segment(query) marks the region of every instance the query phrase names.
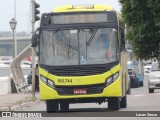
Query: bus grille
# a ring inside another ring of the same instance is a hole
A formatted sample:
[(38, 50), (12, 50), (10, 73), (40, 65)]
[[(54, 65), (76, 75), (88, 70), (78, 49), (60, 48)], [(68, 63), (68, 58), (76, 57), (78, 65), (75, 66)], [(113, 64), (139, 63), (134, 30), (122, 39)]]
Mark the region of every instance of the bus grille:
[(58, 76), (86, 76), (93, 75), (102, 74), (106, 72), (107, 71), (108, 71), (113, 67), (119, 63), (119, 61), (114, 62), (105, 64), (89, 65), (80, 65), (64, 66), (54, 66), (40, 65), (42, 68), (46, 70), (51, 74)]
[(75, 95), (74, 92), (75, 89), (86, 89), (87, 93), (85, 94), (95, 94), (102, 93), (105, 86), (106, 85), (102, 84), (100, 85), (84, 86), (70, 87), (64, 87), (66, 86), (62, 87), (56, 87), (56, 89), (55, 89), (58, 93), (60, 95)]
[(61, 76), (81, 76), (92, 75), (101, 74), (107, 71), (108, 70), (104, 68), (106, 67), (97, 67), (93, 68), (83, 68), (85, 69), (81, 68), (83, 69), (79, 68), (69, 68), (55, 69), (53, 73), (54, 75)]

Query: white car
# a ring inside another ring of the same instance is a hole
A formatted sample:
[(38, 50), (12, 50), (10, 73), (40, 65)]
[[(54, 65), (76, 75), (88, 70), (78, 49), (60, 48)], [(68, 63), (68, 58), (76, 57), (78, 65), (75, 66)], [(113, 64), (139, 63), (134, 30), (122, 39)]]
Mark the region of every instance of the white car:
[(153, 63), (151, 69), (149, 76), (148, 85), (149, 93), (153, 93), (154, 91), (154, 89), (160, 89), (160, 67), (159, 63)]
[(22, 61), (21, 63), (21, 67), (24, 68), (31, 68), (32, 64), (32, 62), (28, 61)]
[(152, 64), (151, 63), (147, 63), (144, 67), (144, 71), (145, 73), (149, 73), (151, 69)]
[(7, 65), (3, 63), (0, 63), (0, 67), (7, 68), (5, 67), (10, 67), (10, 65)]
[[(3, 67), (7, 68), (5, 67), (9, 68), (12, 61), (10, 60), (6, 60), (8, 61), (0, 61), (0, 67), (1, 67), (5, 68)], [(21, 63), (21, 67), (24, 68), (31, 68), (32, 62), (28, 61), (22, 61)]]
[(4, 61), (0, 61), (0, 67), (4, 67), (7, 68), (5, 67), (9, 68), (10, 66), (11, 60), (2, 60)]

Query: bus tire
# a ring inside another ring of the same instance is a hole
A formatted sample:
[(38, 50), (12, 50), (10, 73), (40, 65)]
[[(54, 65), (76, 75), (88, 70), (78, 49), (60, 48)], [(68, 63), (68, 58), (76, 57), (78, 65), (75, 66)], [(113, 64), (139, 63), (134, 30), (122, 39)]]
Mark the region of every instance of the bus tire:
[(127, 106), (127, 95), (125, 95), (125, 96), (121, 98), (120, 104), (120, 108), (126, 108)]
[(59, 106), (58, 107), (58, 102), (55, 100), (46, 100), (46, 108), (47, 112), (53, 112), (57, 111)]
[(67, 102), (60, 102), (60, 107), (61, 111), (65, 111), (69, 110), (69, 103)]
[(120, 101), (119, 97), (112, 97), (108, 98), (108, 108), (111, 110), (119, 110), (120, 108)]

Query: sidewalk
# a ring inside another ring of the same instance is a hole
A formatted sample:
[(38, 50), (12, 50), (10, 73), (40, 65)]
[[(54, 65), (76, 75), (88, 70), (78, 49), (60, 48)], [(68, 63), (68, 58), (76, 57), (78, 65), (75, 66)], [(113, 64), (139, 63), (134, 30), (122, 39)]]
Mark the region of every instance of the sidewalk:
[(39, 93), (36, 93), (35, 96), (36, 97), (35, 100), (32, 96), (32, 93), (30, 92), (28, 93), (14, 93), (5, 95), (1, 95), (0, 98), (0, 111), (14, 111), (18, 109), (18, 107), (21, 107), (26, 104), (32, 104), (37, 101), (39, 101), (39, 95), (40, 97)]

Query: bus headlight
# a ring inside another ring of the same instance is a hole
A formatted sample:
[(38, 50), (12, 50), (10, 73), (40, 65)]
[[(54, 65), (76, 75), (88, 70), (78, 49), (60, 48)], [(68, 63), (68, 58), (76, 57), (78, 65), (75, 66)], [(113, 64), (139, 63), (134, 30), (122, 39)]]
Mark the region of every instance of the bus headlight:
[(48, 84), (47, 85), (53, 88), (55, 88), (55, 85), (53, 81), (48, 79)]
[(117, 79), (119, 75), (118, 71), (117, 73), (113, 75), (113, 81), (117, 80)]
[(112, 76), (107, 79), (106, 80), (106, 86), (110, 84), (111, 82), (112, 84)]
[(45, 78), (46, 77), (40, 76), (40, 78), (42, 81), (43, 82), (46, 84), (47, 84), (47, 79)]
[(48, 86), (52, 88), (55, 88), (55, 85), (53, 81), (46, 78), (42, 76), (40, 76), (41, 81), (47, 85)]
[(106, 83), (105, 81), (106, 86), (110, 85), (112, 83), (117, 80), (119, 76), (119, 72), (117, 72), (117, 73), (113, 75), (106, 79)]

